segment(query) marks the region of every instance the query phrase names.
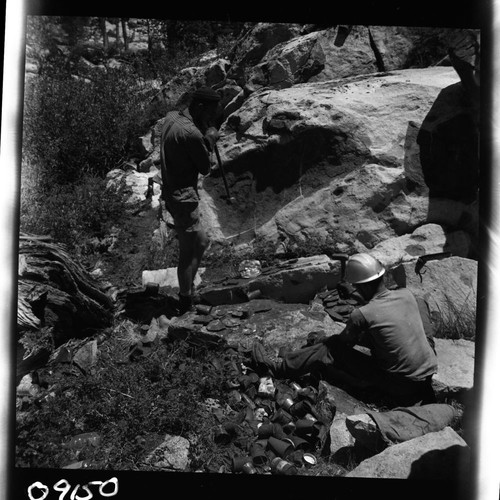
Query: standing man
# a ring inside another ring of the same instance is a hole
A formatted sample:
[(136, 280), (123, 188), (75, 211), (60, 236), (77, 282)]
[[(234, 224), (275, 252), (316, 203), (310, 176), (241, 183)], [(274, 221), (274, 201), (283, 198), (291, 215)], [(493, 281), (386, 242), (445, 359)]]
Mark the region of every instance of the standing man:
[(162, 195), (167, 209), (172, 216), (179, 240), (179, 259), (177, 269), (179, 288), (179, 311), (181, 315), (193, 306), (194, 281), (204, 253), (208, 245), (208, 239), (200, 221), (198, 184), (199, 174), (207, 175), (211, 169), (210, 153), (219, 137), (218, 133), (213, 123), (217, 113), (220, 96), (217, 92), (207, 87), (203, 87), (193, 92), (189, 106), (181, 111), (177, 110), (167, 113), (162, 131), (160, 152), (162, 180)]
[[(420, 306), (412, 293), (406, 288), (390, 290), (385, 287), (384, 280), (385, 270), (379, 261), (368, 254), (362, 253), (350, 257), (346, 265), (346, 281), (351, 282), (366, 303), (353, 310), (344, 330), (340, 334), (331, 336), (313, 345), (287, 353), (281, 362), (275, 363), (267, 358), (262, 344), (255, 344), (252, 355), (256, 366), (270, 371), (275, 377), (292, 378), (314, 372), (334, 382), (339, 382), (352, 388), (374, 390), (383, 394), (390, 403), (397, 406), (406, 406), (436, 402), (432, 386), (432, 375), (437, 372), (437, 358), (431, 342), (427, 338), (424, 324), (430, 325), (430, 319), (423, 317), (428, 311)], [(352, 348), (357, 344), (371, 348), (371, 356)]]

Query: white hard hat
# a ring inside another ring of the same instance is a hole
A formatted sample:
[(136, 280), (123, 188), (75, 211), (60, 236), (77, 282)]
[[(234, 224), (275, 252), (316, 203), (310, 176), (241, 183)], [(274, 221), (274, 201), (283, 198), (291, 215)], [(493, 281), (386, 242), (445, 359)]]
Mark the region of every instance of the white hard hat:
[(379, 261), (367, 253), (360, 253), (349, 257), (346, 266), (345, 280), (353, 284), (365, 283), (377, 279), (385, 273), (385, 269)]

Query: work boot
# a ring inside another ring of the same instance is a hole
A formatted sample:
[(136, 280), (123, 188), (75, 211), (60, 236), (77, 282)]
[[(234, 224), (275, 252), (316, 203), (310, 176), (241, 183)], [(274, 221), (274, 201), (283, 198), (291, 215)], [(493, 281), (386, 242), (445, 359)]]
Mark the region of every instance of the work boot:
[(258, 342), (254, 342), (252, 349), (251, 358), (256, 372), (263, 375), (269, 373), (273, 376), (279, 376), (281, 369), (281, 362), (276, 362), (269, 359), (262, 344)]
[(193, 309), (193, 300), (191, 295), (183, 295), (179, 294), (179, 298), (178, 307), (179, 315), (182, 315), (189, 311)]

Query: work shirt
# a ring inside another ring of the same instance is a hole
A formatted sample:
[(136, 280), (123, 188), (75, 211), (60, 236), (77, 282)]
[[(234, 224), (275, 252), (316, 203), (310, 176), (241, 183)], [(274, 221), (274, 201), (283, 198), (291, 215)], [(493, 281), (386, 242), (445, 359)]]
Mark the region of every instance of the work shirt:
[(198, 174), (207, 175), (210, 170), (210, 158), (208, 149), (203, 135), (193, 122), (191, 117), (181, 111), (172, 111), (167, 114), (162, 128), (160, 154), (162, 178), (164, 192), (175, 197), (177, 201), (199, 201), (198, 188)]
[(343, 340), (350, 345), (365, 344), (370, 348), (375, 361), (381, 369), (390, 373), (401, 375), (411, 380), (418, 381), (423, 380), (437, 372), (437, 360), (436, 355), (427, 339), (416, 299), (408, 289), (403, 288), (395, 290), (386, 289), (378, 293), (366, 304), (356, 309), (352, 312), (346, 328), (341, 335)]

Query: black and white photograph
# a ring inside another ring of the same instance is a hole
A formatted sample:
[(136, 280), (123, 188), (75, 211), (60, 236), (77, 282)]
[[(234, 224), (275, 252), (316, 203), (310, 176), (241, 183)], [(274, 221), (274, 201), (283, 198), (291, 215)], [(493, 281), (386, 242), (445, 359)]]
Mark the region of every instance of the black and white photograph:
[(335, 10), (307, 8), (278, 13), (252, 8), (141, 8), (59, 6), (57, 2), (24, 1), (22, 8), (6, 4), (2, 108), (2, 172), (6, 176), (3, 216), (13, 236), (5, 236), (4, 375), (10, 382), (4, 406), (6, 497), (31, 500), (166, 497), (179, 494), (219, 498), (303, 497), (356, 498), (370, 494), (409, 498), (500, 498), (498, 458), (485, 453), (498, 434), (495, 416), (498, 352), (495, 339), (496, 203), (499, 195), (494, 169), (493, 5), (469, 2), (435, 18), (402, 7)]

